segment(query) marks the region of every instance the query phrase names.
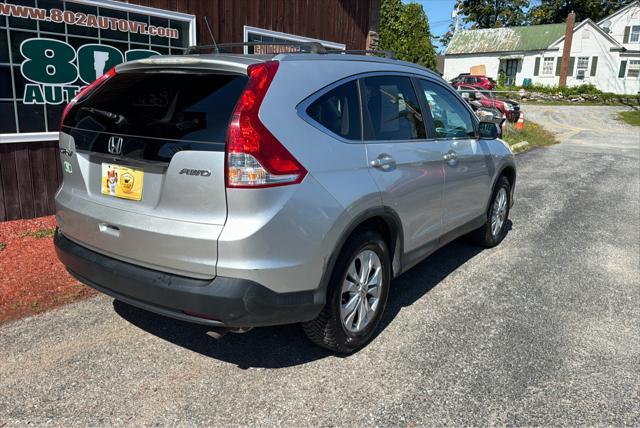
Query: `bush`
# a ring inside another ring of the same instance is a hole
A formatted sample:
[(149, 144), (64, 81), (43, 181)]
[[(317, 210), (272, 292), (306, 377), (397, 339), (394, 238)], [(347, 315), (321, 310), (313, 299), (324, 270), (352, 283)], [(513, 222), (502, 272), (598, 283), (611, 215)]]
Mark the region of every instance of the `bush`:
[[(582, 97), (586, 101), (598, 104), (619, 104), (632, 106), (636, 106), (640, 105), (640, 95), (622, 95), (600, 91), (598, 88), (591, 84), (581, 84), (583, 85), (561, 87), (555, 86), (533, 85), (518, 87), (510, 87), (506, 89), (515, 93), (513, 96), (517, 98), (526, 98), (531, 101), (538, 99), (544, 100), (551, 97), (558, 97), (561, 99), (553, 101), (562, 101), (563, 98), (567, 98), (567, 101), (575, 101), (575, 98)], [(518, 93), (522, 88), (527, 94), (521, 97)], [(541, 95), (537, 97), (535, 94)]]

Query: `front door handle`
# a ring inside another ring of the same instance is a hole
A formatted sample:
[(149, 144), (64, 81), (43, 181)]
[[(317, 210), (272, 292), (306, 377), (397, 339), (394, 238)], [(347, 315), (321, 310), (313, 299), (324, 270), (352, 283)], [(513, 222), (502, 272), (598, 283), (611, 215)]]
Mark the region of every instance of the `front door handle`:
[(396, 165), (395, 160), (390, 155), (386, 154), (381, 154), (375, 159), (370, 162), (370, 164), (372, 167), (380, 169), (384, 171), (388, 171), (394, 169)]

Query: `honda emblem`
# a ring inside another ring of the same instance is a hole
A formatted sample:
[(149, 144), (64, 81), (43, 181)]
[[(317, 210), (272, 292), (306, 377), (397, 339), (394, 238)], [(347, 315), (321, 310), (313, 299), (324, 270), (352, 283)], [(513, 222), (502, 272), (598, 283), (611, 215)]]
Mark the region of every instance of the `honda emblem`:
[(121, 154), (123, 142), (123, 138), (121, 137), (119, 137), (113, 136), (109, 138), (108, 143), (108, 151), (110, 154), (117, 155)]

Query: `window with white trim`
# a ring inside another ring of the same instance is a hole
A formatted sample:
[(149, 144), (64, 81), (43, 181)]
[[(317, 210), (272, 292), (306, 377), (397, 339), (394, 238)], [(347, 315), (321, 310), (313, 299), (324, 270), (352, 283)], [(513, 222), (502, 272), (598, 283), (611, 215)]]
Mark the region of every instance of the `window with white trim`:
[(630, 37), (629, 39), (630, 43), (636, 43), (640, 42), (640, 25), (635, 25), (631, 27)]
[(578, 57), (577, 61), (576, 76), (577, 79), (583, 80), (586, 76), (589, 64), (589, 57)]
[(627, 77), (636, 78), (640, 77), (640, 60), (629, 60), (627, 70)]
[(542, 75), (547, 75), (545, 76), (553, 75), (554, 67), (554, 62), (555, 62), (553, 57), (545, 57), (543, 62)]

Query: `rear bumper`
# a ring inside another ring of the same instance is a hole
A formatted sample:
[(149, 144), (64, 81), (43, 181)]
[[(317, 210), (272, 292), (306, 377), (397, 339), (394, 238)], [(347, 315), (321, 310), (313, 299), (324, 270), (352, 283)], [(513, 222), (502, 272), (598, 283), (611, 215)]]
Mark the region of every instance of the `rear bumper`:
[(221, 277), (210, 280), (195, 279), (166, 273), (142, 267), (108, 257), (88, 249), (70, 240), (57, 229), (54, 240), (57, 255), (70, 273), (80, 281), (116, 299), (152, 312), (178, 319), (211, 326), (250, 327), (285, 324), (311, 320), (317, 316), (325, 303), (318, 301), (317, 294), (312, 291), (289, 293), (277, 293), (255, 282), (249, 280)]

